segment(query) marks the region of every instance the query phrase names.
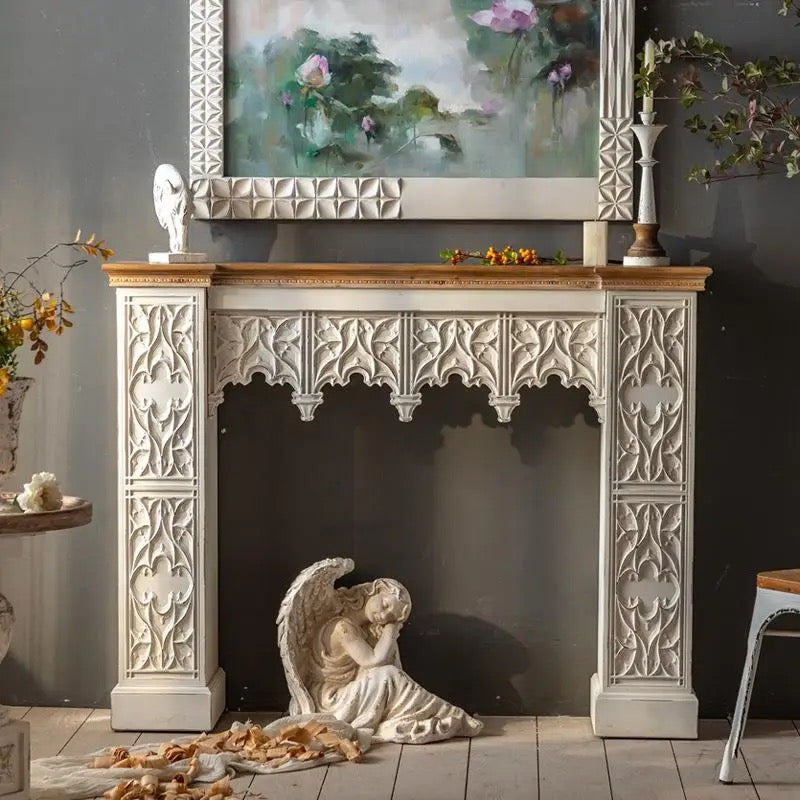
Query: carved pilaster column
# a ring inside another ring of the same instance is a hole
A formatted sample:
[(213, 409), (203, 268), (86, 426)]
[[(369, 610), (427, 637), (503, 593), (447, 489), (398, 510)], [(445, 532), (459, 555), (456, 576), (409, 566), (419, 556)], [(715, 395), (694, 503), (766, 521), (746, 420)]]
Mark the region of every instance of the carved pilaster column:
[(599, 671), (592, 680), (592, 718), (596, 734), (606, 736), (691, 738), (697, 736), (697, 701), (691, 689), (692, 488), (694, 408), (695, 294), (608, 294), (607, 314), (608, 419), (603, 434), (604, 473), (601, 502)]
[(112, 726), (116, 729), (206, 730), (214, 725), (224, 706), (224, 673), (218, 668), (216, 605), (216, 418), (207, 417), (207, 321), (206, 288), (208, 276), (201, 275), (161, 288), (118, 288), (119, 504), (120, 635), (119, 682), (112, 694)]

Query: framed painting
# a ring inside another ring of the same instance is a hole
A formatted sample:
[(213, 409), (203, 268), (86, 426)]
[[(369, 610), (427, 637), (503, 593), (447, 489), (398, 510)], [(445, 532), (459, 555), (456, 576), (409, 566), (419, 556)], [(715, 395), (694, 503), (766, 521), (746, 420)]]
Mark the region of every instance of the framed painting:
[(190, 174), (196, 219), (475, 219), (626, 220), (632, 217), (633, 181), (633, 0), (286, 0), (190, 0)]

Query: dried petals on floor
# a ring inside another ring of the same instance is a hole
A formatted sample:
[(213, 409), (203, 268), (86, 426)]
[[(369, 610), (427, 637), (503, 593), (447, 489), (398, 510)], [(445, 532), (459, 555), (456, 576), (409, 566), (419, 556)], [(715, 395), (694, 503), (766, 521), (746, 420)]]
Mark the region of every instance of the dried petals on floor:
[(260, 725), (246, 724), (234, 724), (229, 730), (212, 734), (204, 734), (186, 743), (164, 742), (158, 751), (132, 755), (127, 748), (118, 747), (106, 755), (95, 757), (88, 767), (95, 769), (151, 769), (157, 772), (172, 764), (189, 761), (187, 770), (164, 780), (153, 774), (122, 782), (104, 794), (106, 800), (218, 800), (233, 793), (228, 778), (218, 781), (207, 788), (192, 788), (192, 784), (199, 771), (198, 754), (238, 753), (245, 760), (258, 763), (268, 768), (278, 768), (293, 760), (301, 762), (322, 758), (330, 752), (339, 753), (349, 761), (358, 762), (363, 757), (359, 742), (345, 737), (318, 721), (309, 721), (305, 723), (286, 725), (274, 736), (268, 736)]

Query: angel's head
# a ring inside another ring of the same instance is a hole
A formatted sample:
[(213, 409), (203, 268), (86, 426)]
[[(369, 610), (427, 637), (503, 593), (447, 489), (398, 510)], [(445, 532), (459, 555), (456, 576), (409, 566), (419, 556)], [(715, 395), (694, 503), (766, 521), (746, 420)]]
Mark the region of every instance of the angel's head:
[(403, 623), (407, 620), (411, 610), (411, 598), (406, 588), (397, 580), (382, 578), (374, 581), (368, 585), (365, 594), (364, 613), (370, 623), (381, 625), (389, 623)]
[(407, 620), (411, 610), (411, 598), (406, 588), (396, 580), (385, 578), (381, 578), (369, 583), (361, 584), (348, 589), (338, 589), (339, 596), (345, 608), (362, 613), (370, 625), (384, 625), (390, 623), (403, 623)]

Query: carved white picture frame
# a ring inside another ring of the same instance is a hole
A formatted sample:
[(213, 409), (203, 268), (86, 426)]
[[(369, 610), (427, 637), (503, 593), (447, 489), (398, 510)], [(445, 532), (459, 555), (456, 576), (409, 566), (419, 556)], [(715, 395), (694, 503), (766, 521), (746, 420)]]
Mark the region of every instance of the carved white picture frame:
[(190, 178), (196, 219), (329, 220), (472, 219), (631, 220), (633, 204), (633, 144), (630, 127), (633, 113), (633, 58), (634, 0), (602, 0), (602, 20), (598, 176), (590, 178), (375, 178), (230, 177), (225, 175), (224, 140), (225, 108), (225, 0), (190, 0)]

